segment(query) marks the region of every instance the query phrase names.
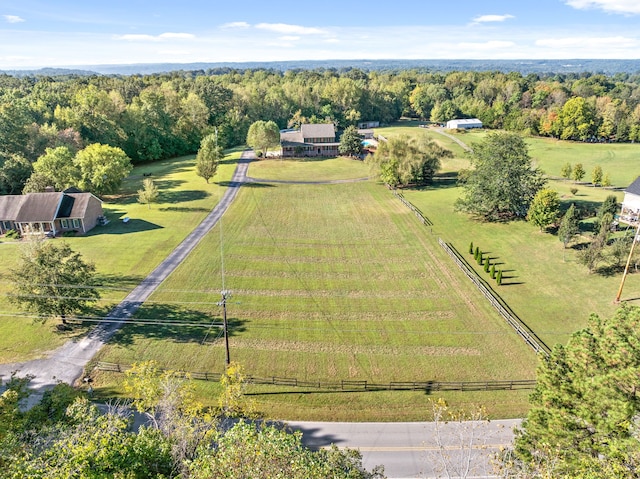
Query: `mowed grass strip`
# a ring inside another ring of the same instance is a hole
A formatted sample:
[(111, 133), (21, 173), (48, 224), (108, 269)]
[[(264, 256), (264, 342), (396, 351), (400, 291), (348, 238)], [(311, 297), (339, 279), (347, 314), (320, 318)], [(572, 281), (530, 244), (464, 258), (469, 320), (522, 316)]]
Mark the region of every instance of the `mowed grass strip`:
[[(92, 229), (87, 236), (79, 237), (56, 238), (52, 241), (69, 243), (72, 249), (81, 253), (85, 259), (95, 264), (103, 298), (94, 310), (94, 316), (103, 316), (167, 256), (216, 205), (233, 173), (241, 150), (229, 151), (221, 164), (218, 173), (208, 184), (195, 175), (195, 159), (194, 155), (136, 166), (123, 184), (120, 194), (104, 198), (103, 208), (110, 224)], [(54, 320), (42, 324), (24, 315), (6, 298), (12, 287), (8, 280), (8, 273), (16, 262), (21, 243), (3, 240), (0, 244), (0, 259), (5, 266), (0, 278), (0, 302), (4, 315), (0, 324), (0, 363), (11, 363), (40, 357), (70, 339), (80, 336), (96, 323), (90, 323), (71, 332), (58, 332)], [(148, 206), (137, 202), (137, 190), (142, 189), (142, 180), (150, 176), (160, 191), (158, 202)], [(126, 225), (120, 220), (128, 216), (130, 220)]]
[(324, 181), (358, 179), (368, 176), (368, 170), (363, 167), (363, 161), (346, 157), (329, 158), (317, 157), (315, 158), (285, 159), (270, 159), (255, 161), (250, 165), (248, 176), (257, 178), (270, 179), (277, 179), (281, 181)]
[[(151, 299), (157, 302), (153, 311), (144, 306), (139, 313), (139, 317), (173, 317), (175, 311), (205, 323), (221, 321), (221, 308), (215, 304), (222, 288), (221, 253), (224, 260), (224, 287), (234, 293), (228, 304), (231, 358), (243, 365), (248, 375), (264, 377), (274, 376), (323, 381), (350, 379), (377, 382), (406, 381), (465, 381), (533, 378), (536, 357), (438, 246), (437, 239), (384, 187), (371, 181), (336, 185), (299, 185), (295, 184), (245, 185), (221, 223), (199, 246)], [(164, 367), (195, 371), (223, 371), (224, 351), (218, 328), (195, 328), (126, 326), (100, 354), (100, 360), (127, 364), (146, 359), (156, 359)], [(299, 418), (329, 418), (321, 394), (308, 394), (310, 409)], [(425, 399), (423, 395), (405, 395), (415, 406)], [(370, 403), (366, 409), (381, 408)], [(278, 179), (273, 169), (270, 178)]]

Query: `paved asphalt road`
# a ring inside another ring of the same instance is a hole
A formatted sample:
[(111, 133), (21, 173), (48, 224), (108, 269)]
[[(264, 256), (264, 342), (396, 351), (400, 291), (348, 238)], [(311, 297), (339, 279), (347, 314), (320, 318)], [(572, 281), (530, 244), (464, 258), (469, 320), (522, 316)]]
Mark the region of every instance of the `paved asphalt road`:
[[(323, 423), (286, 421), (290, 428), (303, 432), (303, 441), (307, 446), (315, 448), (327, 447), (333, 444), (339, 447), (349, 447), (361, 450), (365, 467), (370, 470), (377, 465), (384, 465), (386, 476), (393, 479), (408, 478), (460, 477), (475, 478), (494, 477), (492, 473), (491, 458), (500, 448), (511, 444), (513, 439), (513, 427), (520, 424), (521, 420), (497, 420), (488, 422), (440, 423), (439, 434), (436, 433), (436, 424), (432, 422), (388, 423)], [(445, 471), (444, 462), (449, 462), (449, 474)]]
[(70, 341), (51, 353), (49, 357), (27, 362), (0, 365), (0, 378), (8, 378), (12, 372), (17, 371), (19, 376), (31, 375), (34, 377), (29, 386), (36, 392), (31, 399), (37, 402), (41, 392), (61, 381), (72, 385), (81, 375), (86, 364), (155, 290), (178, 266), (222, 216), (236, 196), (240, 187), (244, 184), (249, 163), (254, 156), (252, 151), (244, 151), (229, 185), (219, 203), (212, 211), (167, 257), (162, 263), (158, 266), (118, 305), (110, 312), (107, 318), (123, 320), (115, 323), (104, 323), (98, 326), (87, 336), (77, 341)]

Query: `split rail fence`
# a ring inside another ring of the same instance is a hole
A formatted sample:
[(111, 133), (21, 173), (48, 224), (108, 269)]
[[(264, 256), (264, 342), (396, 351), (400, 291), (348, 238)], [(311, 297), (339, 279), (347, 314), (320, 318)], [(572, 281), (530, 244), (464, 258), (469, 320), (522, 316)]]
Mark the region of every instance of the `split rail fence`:
[[(364, 380), (343, 380), (330, 382), (324, 381), (314, 381), (300, 380), (296, 378), (276, 377), (265, 377), (245, 376), (245, 381), (250, 384), (284, 386), (289, 387), (341, 391), (423, 391), (427, 393), (439, 391), (484, 391), (507, 390), (529, 390), (534, 388), (537, 383), (533, 380), (466, 381), (445, 382), (429, 381), (407, 381), (380, 383), (375, 383)], [(218, 382), (222, 374), (207, 372), (192, 372), (180, 371), (178, 372), (197, 380), (213, 381)], [(98, 361), (96, 369), (103, 371), (122, 373), (128, 370), (132, 366)]]

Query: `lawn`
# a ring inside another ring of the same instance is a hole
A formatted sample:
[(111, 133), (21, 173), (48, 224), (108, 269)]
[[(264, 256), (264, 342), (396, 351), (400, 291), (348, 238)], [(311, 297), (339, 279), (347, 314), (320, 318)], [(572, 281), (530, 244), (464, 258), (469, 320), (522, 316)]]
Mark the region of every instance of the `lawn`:
[[(220, 321), (219, 292), (223, 287), (221, 256), (224, 263), (224, 287), (234, 293), (229, 305), (231, 359), (241, 363), (248, 374), (263, 377), (277, 376), (320, 381), (361, 380), (372, 382), (407, 381), (465, 381), (533, 378), (535, 355), (504, 322), (437, 244), (437, 239), (387, 189), (373, 181), (329, 185), (253, 184), (244, 186), (220, 225), (210, 234), (138, 312), (139, 318), (177, 319), (209, 326)], [(257, 387), (250, 390), (267, 417), (310, 419), (420, 419), (426, 399), (425, 393), (316, 393)], [(124, 364), (153, 358), (165, 367), (194, 371), (223, 371), (224, 350), (218, 327), (155, 327), (127, 325), (99, 355), (99, 360)], [(496, 407), (490, 412), (520, 415), (527, 409), (525, 393), (465, 394), (466, 402), (485, 398)], [(290, 168), (277, 169), (278, 160), (253, 164), (249, 174), (274, 179), (290, 178)], [(329, 170), (323, 176), (316, 171), (321, 162), (291, 162), (310, 166), (306, 180), (335, 177)], [(101, 373), (94, 387), (112, 391), (114, 376)], [(326, 160), (326, 169), (341, 168), (334, 160)], [(355, 177), (366, 176), (368, 166), (355, 162), (362, 170)], [(270, 174), (257, 174), (266, 164)], [(367, 413), (354, 414), (354, 404)]]
[[(120, 300), (166, 257), (207, 214), (216, 204), (233, 172), (240, 150), (231, 152), (221, 165), (218, 175), (208, 184), (194, 174), (195, 156), (185, 157), (137, 166), (124, 182), (120, 195), (106, 198), (103, 207), (110, 224), (102, 227), (98, 226), (86, 236), (55, 239), (51, 241), (65, 241), (85, 258), (95, 264), (102, 289), (103, 299), (96, 308), (95, 315), (103, 315)], [(5, 363), (21, 361), (39, 357), (62, 344), (68, 339), (84, 333), (84, 329), (63, 333), (56, 331), (54, 320), (42, 324), (24, 315), (8, 302), (6, 295), (11, 287), (5, 274), (15, 262), (19, 252), (20, 243), (4, 241), (0, 244), (0, 259), (5, 266), (5, 272), (0, 283), (0, 305), (3, 309), (3, 319), (0, 323), (0, 362)], [(138, 203), (137, 194), (145, 174), (153, 179), (160, 192), (158, 202), (149, 206)], [(120, 219), (126, 216), (131, 220), (125, 225)]]
[(369, 173), (368, 169), (363, 167), (363, 161), (344, 157), (327, 159), (323, 158), (305, 158), (297, 160), (264, 160), (253, 162), (250, 166), (248, 176), (256, 178), (267, 179), (275, 178), (286, 181), (324, 181), (366, 178)]
[[(523, 221), (504, 223), (485, 223), (472, 220), (466, 215), (454, 211), (454, 202), (463, 192), (453, 181), (437, 178), (433, 186), (425, 189), (403, 191), (405, 197), (415, 205), (434, 223), (433, 231), (462, 252), (466, 252), (471, 241), (485, 251), (502, 267), (508, 280), (497, 290), (518, 315), (549, 345), (565, 343), (572, 332), (585, 326), (589, 314), (595, 313), (605, 316), (611, 315), (617, 306), (613, 304), (621, 279), (621, 274), (589, 274), (585, 267), (576, 262), (576, 245), (588, 240), (587, 236), (580, 238), (566, 251), (556, 236), (544, 232)], [(635, 170), (636, 156), (640, 151), (640, 145), (622, 144), (593, 144), (565, 142), (530, 137), (531, 155), (544, 169), (580, 159), (588, 172), (596, 164), (601, 164), (605, 171), (610, 171), (612, 181), (622, 185), (632, 181), (640, 172)], [(573, 203), (580, 208), (596, 209), (608, 195), (615, 194), (621, 202), (623, 193), (584, 184), (576, 185), (572, 181), (550, 180), (549, 187), (559, 192), (563, 210)], [(631, 303), (639, 303), (640, 275), (632, 274), (627, 279), (623, 296)], [(475, 130), (455, 136), (471, 144), (485, 136), (487, 132)], [(423, 128), (395, 128), (394, 133), (422, 134)], [(589, 222), (584, 222), (584, 234), (588, 235)], [(605, 156), (613, 159), (607, 165), (601, 159)], [(470, 263), (476, 267), (472, 256), (466, 255)], [(569, 190), (574, 187), (578, 189), (575, 196)], [(487, 277), (480, 266), (478, 272)]]

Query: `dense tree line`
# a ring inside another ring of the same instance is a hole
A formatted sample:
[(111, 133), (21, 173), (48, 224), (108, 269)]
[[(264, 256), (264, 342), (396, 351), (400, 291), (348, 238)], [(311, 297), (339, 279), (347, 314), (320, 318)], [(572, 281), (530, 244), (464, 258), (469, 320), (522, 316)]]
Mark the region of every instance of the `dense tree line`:
[(362, 120), (375, 120), (388, 124), (404, 115), (440, 122), (457, 117), (478, 117), (488, 127), (575, 140), (640, 141), (640, 76), (589, 74), (569, 74), (550, 76), (531, 74), (466, 71), (439, 73), (410, 70), (392, 72), (324, 69), (320, 70), (226, 70), (215, 75), (207, 75), (203, 72), (179, 72), (141, 76), (16, 77), (0, 74), (0, 194), (18, 191), (30, 173), (29, 166), (49, 149), (64, 146), (74, 153), (93, 143), (121, 148), (134, 163), (149, 161), (196, 152), (203, 137), (218, 129), (220, 145), (226, 147), (244, 143), (250, 125), (257, 120), (274, 121), (280, 128), (295, 127), (304, 122), (333, 122), (341, 129)]

